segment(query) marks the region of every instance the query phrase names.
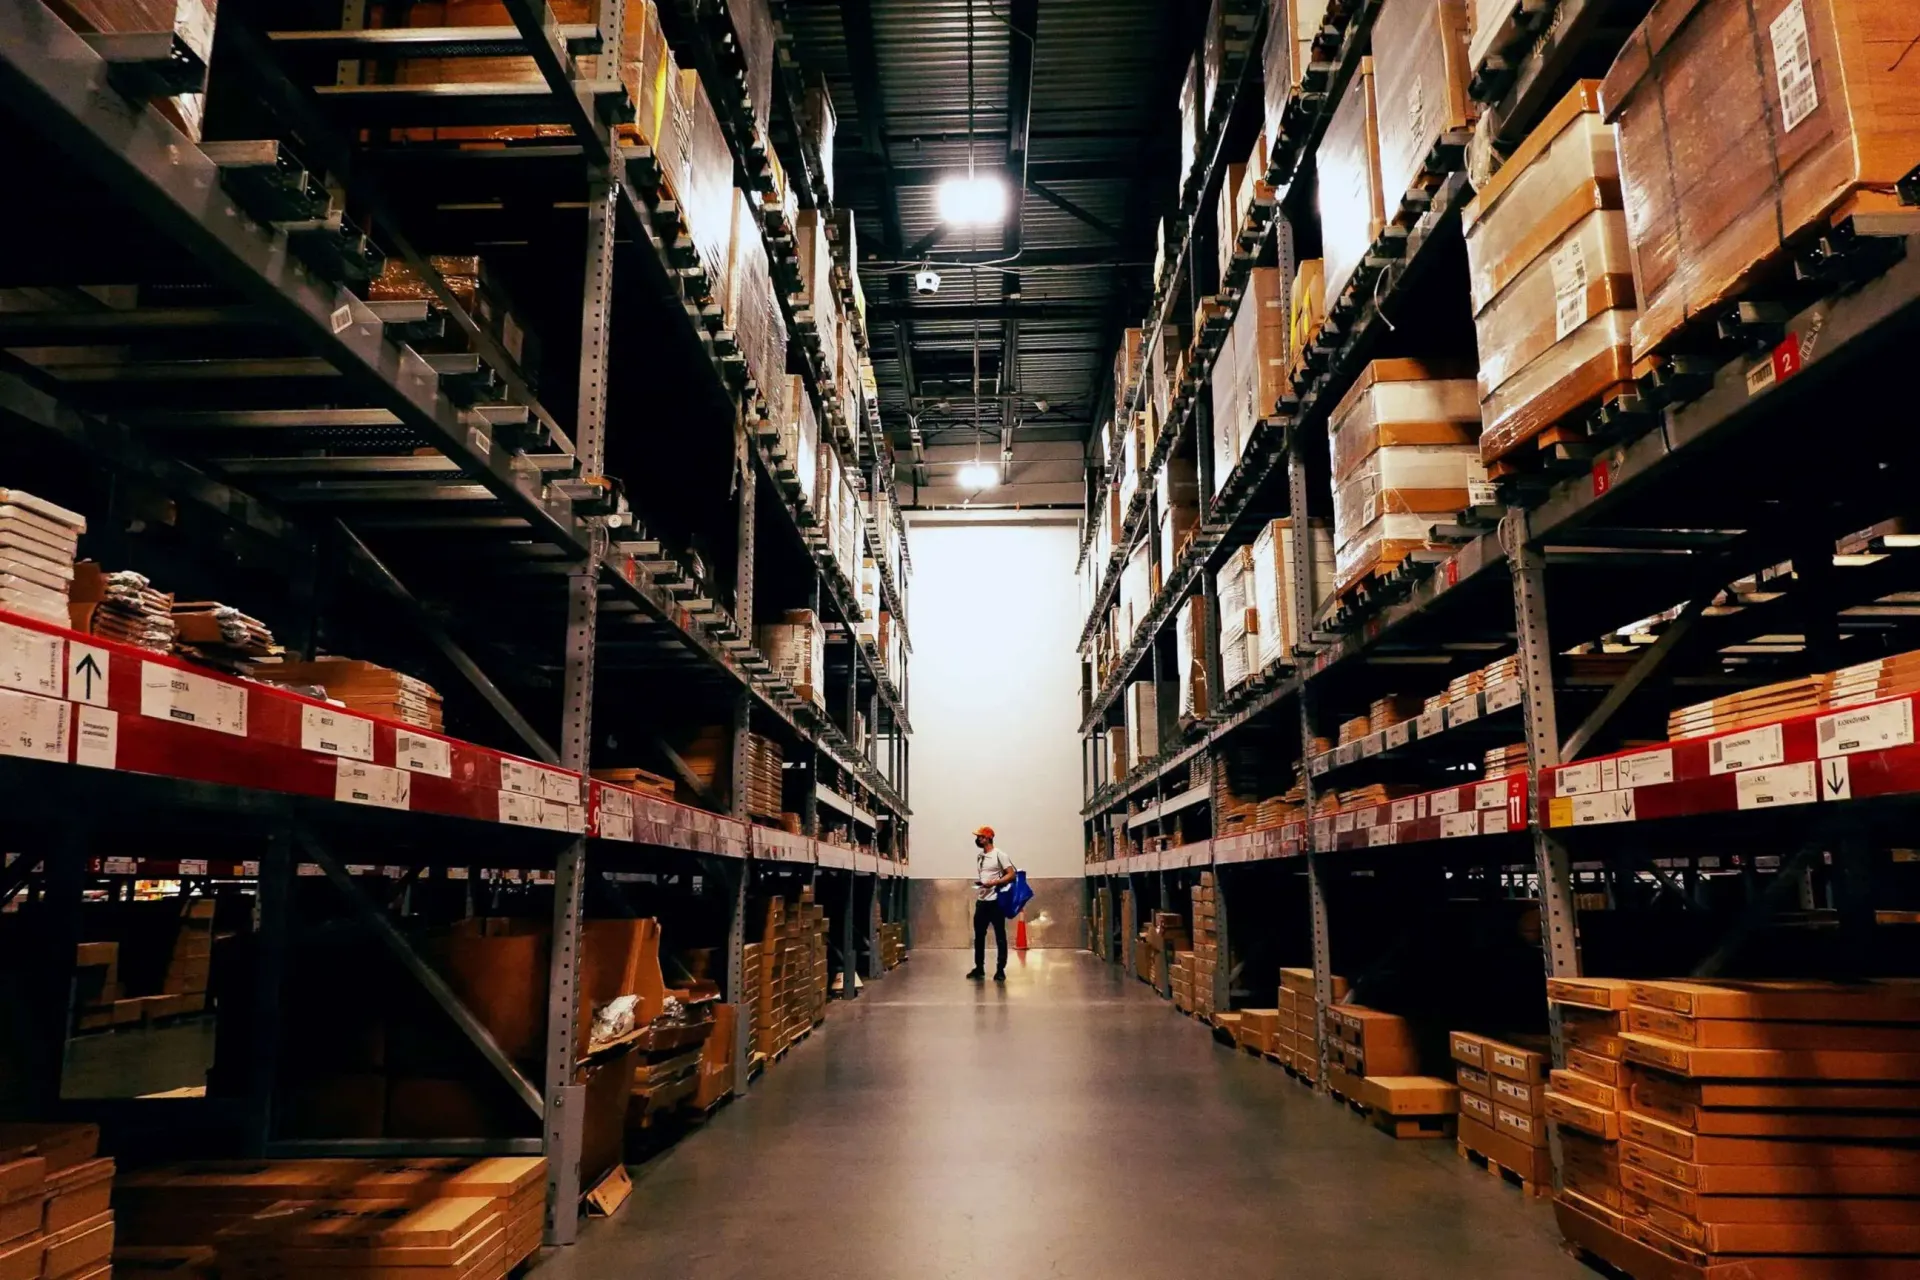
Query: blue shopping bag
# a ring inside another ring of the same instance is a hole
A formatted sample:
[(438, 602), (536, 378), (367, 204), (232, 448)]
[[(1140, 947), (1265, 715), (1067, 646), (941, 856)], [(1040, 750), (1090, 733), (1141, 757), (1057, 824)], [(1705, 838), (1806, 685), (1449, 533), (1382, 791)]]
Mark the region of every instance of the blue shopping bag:
[(1014, 882), (1000, 890), (999, 899), (1004, 915), (1010, 919), (1018, 916), (1033, 896), (1033, 892), (1029, 886), (1024, 871), (1016, 870)]

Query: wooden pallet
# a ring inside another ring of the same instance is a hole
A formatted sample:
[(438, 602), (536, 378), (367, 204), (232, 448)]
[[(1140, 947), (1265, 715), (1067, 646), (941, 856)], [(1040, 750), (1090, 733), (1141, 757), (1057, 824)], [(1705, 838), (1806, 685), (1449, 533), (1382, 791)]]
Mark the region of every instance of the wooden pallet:
[(1469, 128), (1444, 132), (1434, 143), (1409, 188), (1388, 218), (1391, 225), (1409, 231), (1431, 207), (1435, 196), (1450, 176), (1465, 167), (1465, 152), (1473, 130)]
[(1550, 1183), (1536, 1183), (1521, 1172), (1508, 1168), (1495, 1159), (1473, 1150), (1463, 1141), (1456, 1140), (1456, 1149), (1461, 1158), (1469, 1163), (1486, 1170), (1490, 1175), (1519, 1189), (1528, 1197), (1537, 1199), (1551, 1196), (1553, 1189)]
[(1368, 1118), (1375, 1128), (1398, 1140), (1445, 1139), (1454, 1137), (1455, 1114), (1433, 1115), (1396, 1115), (1377, 1108), (1367, 1107)]

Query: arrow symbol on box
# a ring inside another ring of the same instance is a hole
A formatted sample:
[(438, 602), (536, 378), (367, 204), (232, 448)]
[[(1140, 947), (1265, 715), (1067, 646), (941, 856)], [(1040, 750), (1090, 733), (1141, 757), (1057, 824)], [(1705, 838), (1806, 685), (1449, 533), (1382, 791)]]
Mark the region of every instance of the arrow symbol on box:
[(74, 675), (85, 677), (85, 692), (83, 696), (89, 699), (94, 695), (92, 687), (94, 679), (102, 674), (101, 669), (92, 654), (88, 653), (75, 668)]

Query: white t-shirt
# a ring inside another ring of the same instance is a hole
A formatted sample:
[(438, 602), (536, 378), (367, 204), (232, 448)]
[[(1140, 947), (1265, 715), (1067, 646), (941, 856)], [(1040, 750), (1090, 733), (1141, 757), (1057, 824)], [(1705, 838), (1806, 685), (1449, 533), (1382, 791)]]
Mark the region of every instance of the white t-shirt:
[(976, 878), (977, 900), (981, 902), (995, 902), (1001, 886), (996, 885), (989, 887), (988, 882), (998, 879), (1014, 868), (1012, 861), (998, 848), (977, 851), (978, 872)]

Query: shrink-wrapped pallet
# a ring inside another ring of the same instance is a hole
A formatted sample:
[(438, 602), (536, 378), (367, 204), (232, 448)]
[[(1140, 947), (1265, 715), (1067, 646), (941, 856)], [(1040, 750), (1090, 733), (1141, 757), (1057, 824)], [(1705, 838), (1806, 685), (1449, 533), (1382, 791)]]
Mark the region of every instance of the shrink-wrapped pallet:
[(1582, 82), (1548, 116), (1462, 214), (1481, 365), (1482, 457), (1494, 461), (1590, 404), (1631, 376), (1627, 334), (1634, 318), (1635, 291), (1613, 139), (1598, 115), (1595, 82)]
[(1328, 306), (1335, 305), (1363, 259), (1385, 228), (1385, 211), (1381, 178), (1373, 60), (1364, 57), (1334, 110), (1317, 152), (1318, 197), (1324, 268), (1323, 294)]
[(1835, 213), (1896, 206), (1895, 185), (1920, 158), (1920, 67), (1914, 62), (1912, 6), (1902, 0), (1660, 0), (1617, 57), (1601, 88), (1601, 105), (1619, 140), (1621, 183), (1641, 304), (1632, 337), (1635, 360), (1658, 349), (1687, 321), (1729, 301), (1781, 258), (1783, 247), (1811, 234)]
[(1332, 475), (1337, 485), (1352, 476), (1382, 447), (1432, 446), (1473, 447), (1479, 430), (1479, 404), (1473, 380), (1450, 375), (1457, 371), (1445, 364), (1406, 359), (1373, 361), (1361, 373), (1333, 411), (1328, 428)]
[(1207, 718), (1209, 711), (1206, 653), (1206, 626), (1208, 599), (1197, 593), (1188, 597), (1177, 612), (1175, 620), (1176, 650), (1176, 674), (1179, 695), (1178, 719), (1183, 724)]
[(1415, 186), (1430, 153), (1443, 134), (1471, 126), (1475, 113), (1466, 89), (1471, 76), (1466, 62), (1467, 22), (1464, 0), (1384, 0), (1373, 26), (1372, 43), (1378, 110), (1380, 182), (1389, 214)]
[[(1294, 645), (1299, 641), (1294, 624), (1295, 551), (1291, 517), (1273, 520), (1256, 536), (1251, 548), (1252, 578), (1248, 595), (1257, 620), (1254, 664), (1261, 670), (1276, 662), (1291, 662)], [(1312, 612), (1316, 610), (1332, 587), (1335, 565), (1332, 532), (1323, 521), (1312, 521), (1308, 529), (1312, 555)]]
[(1250, 547), (1240, 547), (1233, 551), (1215, 574), (1215, 584), (1220, 613), (1222, 680), (1225, 691), (1230, 691), (1245, 681), (1253, 671), (1258, 645), (1257, 615), (1252, 605), (1251, 593), (1253, 576), (1252, 551)]
[(1190, 457), (1168, 456), (1156, 477), (1156, 507), (1159, 523), (1159, 562), (1165, 571), (1174, 565), (1187, 539), (1199, 523), (1199, 497), (1196, 459)]
[(1262, 52), (1264, 88), (1264, 119), (1266, 136), (1271, 144), (1281, 137), (1287, 101), (1298, 92), (1304, 72), (1313, 60), (1312, 49), (1313, 42), (1325, 20), (1328, 0), (1276, 0), (1272, 6)]

